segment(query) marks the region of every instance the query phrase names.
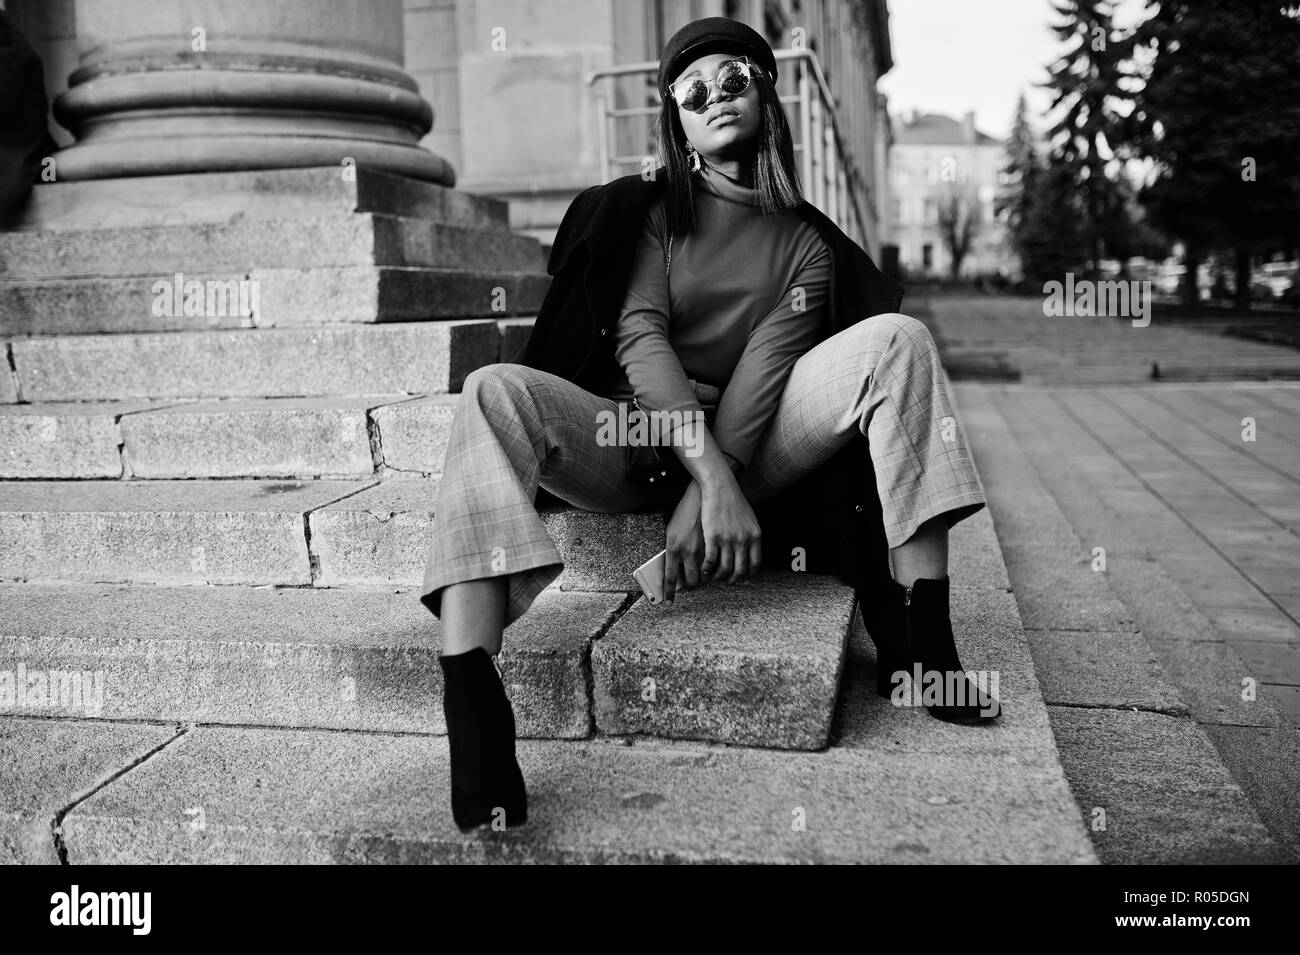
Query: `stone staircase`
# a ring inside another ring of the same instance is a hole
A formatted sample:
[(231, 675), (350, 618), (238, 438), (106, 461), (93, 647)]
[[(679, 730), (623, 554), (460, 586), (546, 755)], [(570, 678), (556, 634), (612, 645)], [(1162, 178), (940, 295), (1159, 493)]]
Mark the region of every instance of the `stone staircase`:
[[(0, 857), (21, 861), (390, 861), (468, 859), (671, 861), (1095, 861), (1063, 777), (988, 515), (964, 523), (953, 537), (954, 562), (968, 569), (954, 607), (970, 668), (1000, 668), (1007, 715), (997, 727), (952, 728), (875, 698), (852, 590), (830, 576), (771, 572), (747, 586), (702, 588), (661, 609), (643, 601), (629, 571), (662, 547), (663, 514), (595, 514), (542, 500), (541, 512), (567, 566), (507, 636), (501, 664), (518, 719), (522, 759), (534, 798), (530, 826), (503, 839), (461, 838), (448, 813), (437, 621), (417, 600), (455, 394), (470, 370), (515, 355), (548, 284), (539, 246), (508, 231), (504, 204), (385, 174), (318, 169), (42, 185), (17, 231), (0, 234), (0, 322), (7, 367), (0, 369), (0, 663), (1, 764), (13, 771), (0, 808)], [(258, 281), (258, 306), (242, 314), (157, 316), (153, 285), (181, 272), (187, 280)], [(82, 694), (46, 690), (50, 673), (84, 675)]]

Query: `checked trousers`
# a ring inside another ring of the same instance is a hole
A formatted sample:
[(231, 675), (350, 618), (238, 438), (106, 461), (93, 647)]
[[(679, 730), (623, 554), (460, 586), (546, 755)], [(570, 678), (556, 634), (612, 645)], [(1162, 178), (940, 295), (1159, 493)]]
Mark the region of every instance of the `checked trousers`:
[[(558, 376), (516, 363), (495, 363), (468, 374), (455, 411), (435, 506), (434, 522), (421, 591), (422, 603), (440, 617), (440, 591), (450, 584), (492, 576), (507, 577), (506, 626), (514, 622), (562, 571), (564, 561), (534, 505), (539, 486), (582, 510), (616, 513), (674, 505), (684, 490), (680, 484), (649, 485), (628, 477), (635, 455), (654, 453), (646, 446), (602, 444), (597, 440), (601, 411), (618, 416), (620, 399), (594, 394)], [(854, 438), (854, 430), (867, 435), (890, 548), (906, 542), (923, 522), (944, 514), (950, 526), (979, 510), (986, 500), (965, 439), (955, 415), (937, 350), (926, 326), (906, 315), (887, 313), (860, 320), (809, 349), (795, 363), (774, 412), (738, 482), (750, 503), (756, 505), (811, 472)], [(707, 385), (695, 386), (703, 404)]]

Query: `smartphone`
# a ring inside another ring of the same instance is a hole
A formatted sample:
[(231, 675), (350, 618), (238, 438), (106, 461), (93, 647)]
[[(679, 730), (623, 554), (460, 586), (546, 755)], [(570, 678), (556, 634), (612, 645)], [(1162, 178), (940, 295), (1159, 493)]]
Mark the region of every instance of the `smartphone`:
[(666, 549), (664, 549), (634, 570), (632, 575), (651, 604), (657, 605), (665, 600), (664, 581), (666, 555)]

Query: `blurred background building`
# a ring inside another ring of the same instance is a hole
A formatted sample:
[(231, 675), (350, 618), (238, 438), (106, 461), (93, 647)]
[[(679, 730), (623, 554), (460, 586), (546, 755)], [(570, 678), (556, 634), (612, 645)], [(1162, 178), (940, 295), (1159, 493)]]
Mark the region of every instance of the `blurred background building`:
[(1006, 225), (995, 213), (997, 196), (1004, 184), (1001, 171), (1005, 161), (1005, 143), (976, 129), (973, 112), (967, 112), (960, 120), (938, 114), (911, 111), (894, 117), (889, 159), (890, 179), (889, 229), (892, 242), (898, 246), (899, 262), (907, 277), (953, 277), (954, 242), (962, 249), (957, 276), (1006, 275), (1014, 270), (1015, 260), (1009, 245)]

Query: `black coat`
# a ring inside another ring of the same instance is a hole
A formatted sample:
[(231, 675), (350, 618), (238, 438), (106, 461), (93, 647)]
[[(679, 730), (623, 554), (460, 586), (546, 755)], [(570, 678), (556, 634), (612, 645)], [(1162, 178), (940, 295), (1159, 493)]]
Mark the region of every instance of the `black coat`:
[(52, 155), (59, 147), (48, 131), (47, 102), (41, 60), (4, 11), (0, 11), (0, 220), (15, 214), (27, 200), (44, 158)]
[[(558, 375), (598, 394), (616, 375), (615, 334), (641, 228), (653, 200), (664, 191), (666, 171), (660, 166), (651, 180), (634, 173), (584, 190), (573, 200), (561, 222), (546, 267), (552, 278), (530, 335), (513, 362)], [(888, 574), (888, 553), (879, 500), (866, 437), (859, 433), (851, 443), (806, 477), (754, 508), (763, 532), (762, 547), (765, 567), (791, 569), (793, 547), (804, 547), (807, 572), (834, 574), (846, 583), (869, 584)], [(903, 295), (903, 285), (881, 273), (867, 254), (812, 204), (804, 200), (796, 211), (816, 229), (830, 249), (832, 259), (826, 323), (818, 342), (869, 316), (898, 311)]]

